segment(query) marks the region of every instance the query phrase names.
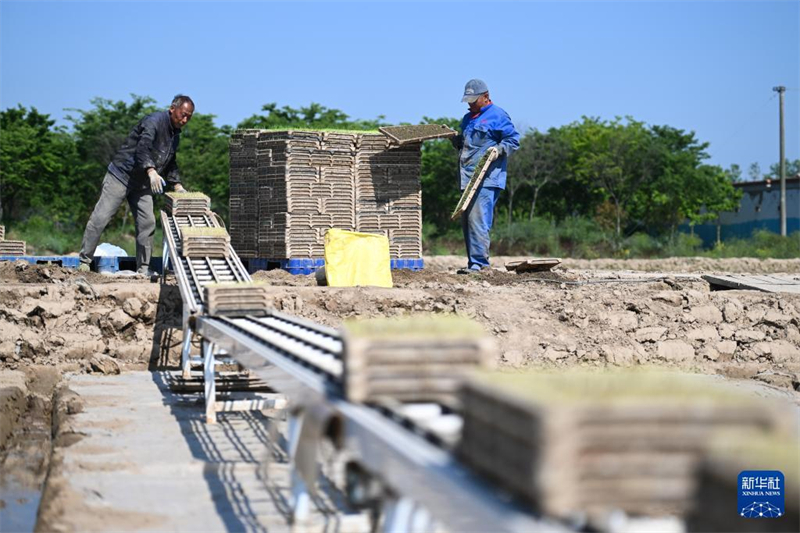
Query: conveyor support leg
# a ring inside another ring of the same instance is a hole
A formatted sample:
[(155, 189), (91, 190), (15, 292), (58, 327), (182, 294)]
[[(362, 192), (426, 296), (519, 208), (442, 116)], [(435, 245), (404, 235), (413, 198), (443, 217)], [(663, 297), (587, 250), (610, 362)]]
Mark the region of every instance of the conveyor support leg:
[(203, 361), (204, 383), (205, 406), (206, 412), (206, 422), (210, 424), (216, 424), (216, 413), (215, 363), (214, 348), (213, 343), (203, 341)]
[(426, 533), (434, 529), (430, 515), (427, 511), (412, 500), (406, 497), (390, 498), (384, 506), (384, 512), (383, 531), (386, 533)]
[(303, 412), (290, 414), (288, 422), (288, 451), (291, 463), (291, 502), (293, 523), (301, 523), (309, 518), (311, 501), (307, 486), (300, 473), (295, 463), (295, 460), (303, 424)]
[(181, 353), (181, 361), (182, 375), (183, 379), (189, 379), (191, 376), (191, 362), (190, 353), (193, 334), (192, 328), (185, 322), (183, 333), (183, 339)]

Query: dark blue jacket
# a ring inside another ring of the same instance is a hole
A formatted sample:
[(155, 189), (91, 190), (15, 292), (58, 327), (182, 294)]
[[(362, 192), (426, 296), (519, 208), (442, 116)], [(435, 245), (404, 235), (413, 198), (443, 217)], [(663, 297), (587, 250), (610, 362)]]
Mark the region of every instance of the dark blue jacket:
[(500, 157), (491, 164), (483, 183), (483, 187), (496, 187), (504, 190), (506, 184), (508, 156), (519, 148), (519, 141), (520, 135), (516, 130), (508, 114), (501, 108), (493, 104), (489, 104), (481, 109), (479, 114), (473, 118), (472, 113), (466, 113), (461, 122), (461, 126), (463, 143), (460, 150), (460, 186), (463, 191), (472, 177), (475, 166), (489, 147), (496, 146), (500, 152)]
[(173, 128), (167, 111), (159, 111), (146, 116), (132, 129), (122, 146), (117, 152), (108, 167), (108, 171), (129, 188), (135, 188), (150, 187), (146, 169), (152, 166), (171, 186), (181, 182), (175, 156), (179, 145), (180, 129)]

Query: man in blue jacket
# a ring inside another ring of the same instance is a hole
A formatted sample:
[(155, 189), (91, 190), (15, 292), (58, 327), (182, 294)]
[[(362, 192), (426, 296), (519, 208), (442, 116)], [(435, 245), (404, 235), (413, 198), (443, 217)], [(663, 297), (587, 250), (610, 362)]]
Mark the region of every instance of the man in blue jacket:
[(184, 192), (175, 158), (178, 147), (181, 128), (188, 123), (194, 111), (194, 103), (187, 95), (177, 95), (168, 110), (153, 113), (143, 118), (131, 131), (109, 165), (103, 182), (101, 195), (87, 224), (80, 252), (80, 270), (88, 270), (103, 231), (122, 203), (127, 200), (135, 219), (137, 273), (152, 276), (149, 266), (156, 223), (153, 211), (153, 194), (161, 194), (165, 185), (170, 184), (176, 192)]
[(468, 257), (468, 267), (457, 272), (465, 274), (489, 267), (490, 232), (493, 222), (494, 207), (506, 183), (508, 157), (519, 148), (519, 134), (505, 111), (492, 103), (486, 83), (478, 79), (472, 79), (466, 84), (462, 102), (468, 103), (469, 111), (460, 122), (461, 134), (454, 138), (453, 143), (459, 152), (460, 186), (463, 192), (472, 177), (476, 165), (488, 149), (495, 148), (499, 157), (490, 165), (481, 187), (462, 216), (462, 225)]

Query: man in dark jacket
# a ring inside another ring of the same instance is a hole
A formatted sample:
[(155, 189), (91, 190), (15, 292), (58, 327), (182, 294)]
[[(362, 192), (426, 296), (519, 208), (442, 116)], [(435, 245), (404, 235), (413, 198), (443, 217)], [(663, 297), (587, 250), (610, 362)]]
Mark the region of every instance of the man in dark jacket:
[(168, 110), (153, 113), (143, 118), (131, 131), (109, 165), (103, 183), (101, 195), (87, 224), (80, 252), (80, 270), (88, 270), (103, 231), (124, 200), (127, 200), (135, 219), (137, 272), (151, 276), (149, 266), (156, 223), (153, 211), (153, 194), (161, 194), (166, 184), (170, 184), (176, 192), (183, 192), (175, 157), (179, 142), (181, 128), (188, 123), (194, 111), (194, 103), (187, 95), (177, 95)]

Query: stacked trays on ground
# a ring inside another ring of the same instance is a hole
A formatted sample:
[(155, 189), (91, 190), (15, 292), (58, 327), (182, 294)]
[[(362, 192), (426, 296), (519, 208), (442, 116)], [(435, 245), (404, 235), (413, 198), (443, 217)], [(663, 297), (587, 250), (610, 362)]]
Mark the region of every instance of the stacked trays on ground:
[(421, 188), (420, 179), (421, 155), (420, 144), (413, 144), (391, 149), (389, 139), (383, 135), (363, 135), (360, 139), (356, 160), (355, 184), (356, 208), (355, 217), (357, 231), (383, 234), (389, 238), (391, 257), (405, 259), (419, 258), (422, 254), (421, 241), (422, 220), (421, 213)]
[(0, 225), (0, 255), (12, 256), (17, 255), (21, 256), (26, 255), (26, 241), (15, 241), (13, 240), (9, 241), (5, 240), (5, 226)]
[(349, 400), (359, 402), (399, 401), (404, 402), (434, 402), (455, 406), (458, 400), (457, 393), (468, 372), (491, 365), (495, 359), (495, 345), (493, 339), (485, 334), (480, 325), (464, 318), (452, 316), (427, 316), (402, 319), (379, 319), (347, 322), (344, 328), (344, 372), (345, 394)]
[[(385, 135), (312, 131), (239, 130), (231, 137), (231, 153), (231, 236), (234, 247), (241, 256), (271, 259), (322, 258), (324, 254), (324, 236), (329, 228), (380, 233), (389, 236), (392, 257), (421, 258), (421, 192), (419, 180), (420, 144), (391, 150)], [(365, 223), (359, 223), (361, 214)]]
[(267, 293), (267, 286), (253, 283), (216, 283), (205, 286), (205, 302), (208, 314), (218, 316), (222, 315), (229, 316), (264, 315), (270, 307), (270, 299)]
[(164, 194), (166, 198), (165, 207), (167, 213), (174, 216), (197, 215), (209, 214), (210, 210), (210, 201), (209, 197), (202, 193), (196, 192), (172, 192)]
[(22, 256), (26, 254), (26, 241), (4, 240), (0, 240), (0, 256), (7, 255), (5, 256), (18, 255)]
[(261, 131), (258, 138), (258, 191), (259, 213), (258, 248), (259, 256), (265, 258), (318, 258), (324, 256), (324, 234), (331, 228), (354, 230), (353, 171), (356, 135), (327, 132), (305, 131)]
[[(748, 533), (752, 531), (767, 532), (777, 532), (800, 531), (800, 459), (798, 455), (799, 445), (796, 430), (790, 434), (773, 436), (769, 438), (747, 432), (736, 432), (720, 436), (709, 445), (709, 452), (701, 465), (694, 503), (686, 519), (687, 531), (692, 532), (722, 531)], [(741, 488), (739, 476), (742, 471), (778, 471), (784, 474), (783, 482), (775, 482), (773, 475), (761, 474), (750, 489), (783, 492), (785, 507), (779, 517), (776, 508), (760, 496), (744, 502), (744, 506), (739, 506), (738, 493)]]
[(258, 208), (257, 163), (256, 147), (259, 130), (239, 130), (232, 134), (229, 146), (230, 156), (230, 185), (229, 206), (231, 233), (231, 244), (240, 257), (258, 257), (257, 241), (258, 235), (258, 222), (259, 212)]
[(230, 248), (230, 238), (227, 232), (224, 228), (216, 227), (198, 227), (180, 226), (181, 238), (181, 255), (185, 257), (202, 257), (219, 258), (228, 257)]
[(697, 466), (711, 437), (732, 429), (746, 429), (763, 435), (778, 432), (787, 417), (777, 406), (758, 401), (738, 390), (725, 389), (703, 377), (634, 372), (614, 374), (567, 373), (558, 375), (486, 374), (469, 381), (462, 393), (464, 425), (458, 453), (470, 466), (529, 502), (539, 512), (565, 518), (586, 512), (596, 517), (620, 508), (630, 515), (683, 515), (693, 502)]

